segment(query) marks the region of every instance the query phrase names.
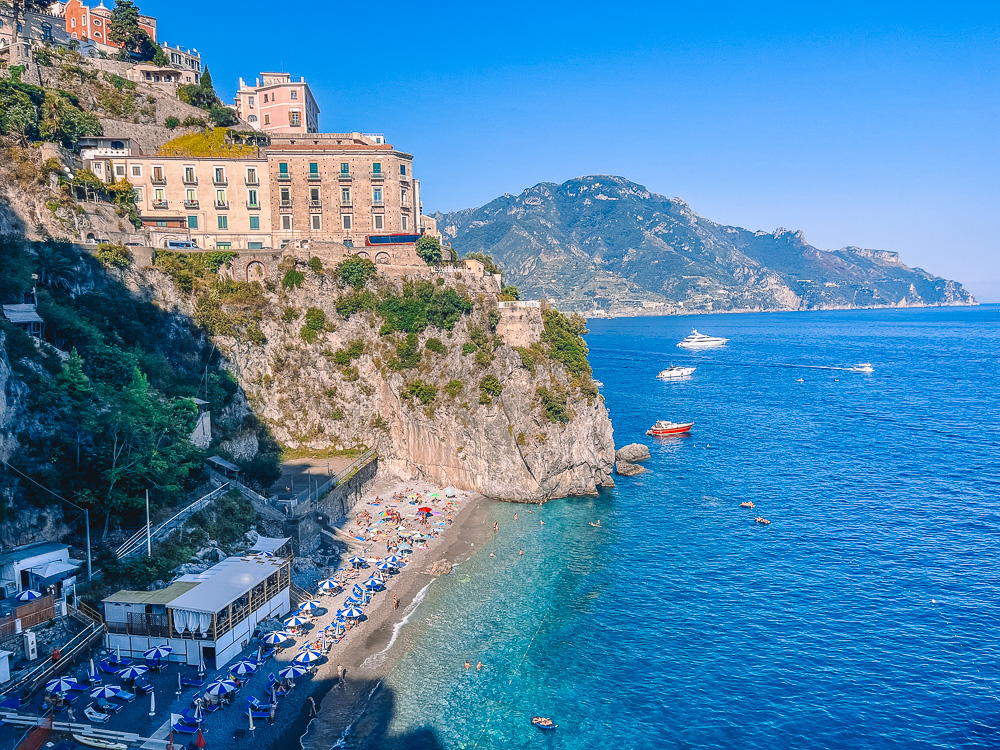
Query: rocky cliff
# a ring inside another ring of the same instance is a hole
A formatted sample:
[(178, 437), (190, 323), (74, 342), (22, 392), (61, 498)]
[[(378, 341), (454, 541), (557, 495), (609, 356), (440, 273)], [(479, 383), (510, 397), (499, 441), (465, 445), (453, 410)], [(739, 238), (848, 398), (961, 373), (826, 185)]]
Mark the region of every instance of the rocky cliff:
[[(286, 252), (279, 270), (262, 285), (233, 281), (242, 292), (224, 298), (221, 314), (229, 317), (224, 325), (215, 319), (215, 343), (228, 359), (251, 407), (280, 445), (305, 453), (370, 446), (379, 449), (380, 471), (403, 479), (420, 478), (506, 500), (535, 501), (576, 494), (593, 494), (599, 485), (610, 485), (614, 459), (612, 427), (605, 405), (589, 380), (589, 365), (582, 376), (548, 354), (540, 338), (545, 326), (540, 308), (528, 322), (521, 309), (507, 321), (498, 309), (499, 282), (490, 275), (413, 268), (380, 275), (360, 291), (343, 284), (330, 265), (318, 272)], [(384, 305), (348, 312), (345, 302), (363, 297), (407, 305), (421, 295), (441, 294), (451, 289), (473, 304), (448, 329), (429, 324), (418, 332), (387, 329)], [(133, 274), (136, 291), (203, 320), (208, 296), (178, 294), (174, 281), (155, 267)], [(530, 347), (513, 348), (497, 334), (498, 330)], [(289, 273), (302, 275), (299, 284), (285, 285)]]
[(773, 232), (754, 231), (718, 224), (696, 214), (684, 200), (661, 196), (618, 176), (589, 176), (557, 184), (541, 183), (516, 196), (505, 195), (480, 208), (436, 215), (440, 229), (460, 252), (487, 252), (503, 264), (507, 278), (529, 296), (548, 298), (560, 308), (594, 315), (662, 314), (699, 311), (752, 311), (975, 304), (973, 297), (958, 283), (903, 265), (895, 252), (850, 247), (828, 252), (810, 246), (801, 233), (779, 228)]

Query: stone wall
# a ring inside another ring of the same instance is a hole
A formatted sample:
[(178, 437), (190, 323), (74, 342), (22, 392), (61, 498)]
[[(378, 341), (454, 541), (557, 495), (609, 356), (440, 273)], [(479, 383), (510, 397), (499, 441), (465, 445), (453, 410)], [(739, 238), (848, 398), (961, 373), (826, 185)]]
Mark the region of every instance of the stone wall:
[(505, 343), (513, 347), (530, 347), (532, 343), (540, 342), (544, 326), (540, 307), (501, 307), (499, 310), (501, 318), (497, 328), (497, 335), (501, 337)]
[(287, 519), (285, 523), (284, 534), (291, 537), (295, 556), (310, 554), (318, 550), (322, 543), (321, 530), (332, 523), (342, 519), (358, 504), (374, 482), (378, 471), (378, 460), (376, 459), (360, 468), (353, 476), (336, 487), (318, 501), (312, 504), (311, 510), (300, 517)]

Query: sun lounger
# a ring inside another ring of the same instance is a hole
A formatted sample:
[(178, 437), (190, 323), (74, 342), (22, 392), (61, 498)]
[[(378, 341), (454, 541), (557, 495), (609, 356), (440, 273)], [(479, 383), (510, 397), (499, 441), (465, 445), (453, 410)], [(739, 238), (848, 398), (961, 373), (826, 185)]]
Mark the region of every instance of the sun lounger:
[(106, 722), (110, 719), (110, 715), (99, 711), (92, 706), (88, 706), (84, 712), (86, 716), (91, 722), (102, 723)]
[(221, 704), (217, 703), (210, 703), (205, 705), (203, 709), (206, 713), (213, 713), (221, 709)]
[(100, 671), (110, 674), (117, 674), (117, 668), (111, 664), (111, 662), (107, 660), (102, 660), (99, 664)]
[(195, 687), (202, 687), (205, 683), (205, 678), (202, 676), (182, 675), (181, 682), (182, 686)]
[(133, 683), (134, 689), (144, 695), (147, 695), (154, 690), (153, 689), (152, 685), (146, 681), (142, 678), (137, 678)]
[(123, 707), (119, 704), (113, 704), (103, 698), (99, 698), (94, 701), (95, 707), (100, 711), (106, 714), (116, 713)]
[(115, 697), (126, 702), (130, 702), (135, 699), (136, 695), (127, 691), (123, 689), (119, 688), (116, 692)]
[(172, 727), (173, 731), (182, 734), (189, 734), (193, 735), (198, 733), (199, 727), (190, 725), (182, 721), (175, 723)]
[(268, 719), (270, 716), (270, 712), (269, 707), (264, 709), (259, 709), (252, 706), (248, 709), (250, 714), (254, 719)]

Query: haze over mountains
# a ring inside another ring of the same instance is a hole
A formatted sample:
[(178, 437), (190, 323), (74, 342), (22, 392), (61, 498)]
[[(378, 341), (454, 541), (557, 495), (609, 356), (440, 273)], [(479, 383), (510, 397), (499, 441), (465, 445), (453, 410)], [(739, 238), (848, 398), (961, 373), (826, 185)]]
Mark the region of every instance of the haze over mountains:
[(698, 215), (682, 199), (662, 197), (623, 177), (599, 175), (577, 178), (561, 184), (540, 183), (516, 196), (504, 195), (479, 208), (436, 214), (439, 228), (461, 254), (474, 251), (489, 253), (504, 266), (506, 282), (519, 285), (523, 298), (548, 298), (561, 308), (596, 315), (660, 314), (689, 311), (788, 310), (903, 306), (976, 304), (971, 294), (960, 284), (902, 264), (897, 253), (852, 247), (827, 252), (808, 245), (802, 233), (779, 228), (771, 233), (718, 224)]

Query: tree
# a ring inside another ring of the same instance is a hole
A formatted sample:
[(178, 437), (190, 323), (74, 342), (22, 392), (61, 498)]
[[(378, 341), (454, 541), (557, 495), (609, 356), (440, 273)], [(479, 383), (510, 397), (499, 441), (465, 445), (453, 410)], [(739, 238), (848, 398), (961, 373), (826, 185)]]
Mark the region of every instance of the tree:
[(73, 261), (64, 245), (46, 243), (37, 249), (38, 277), (39, 285), (70, 290), (74, 284), (75, 266)]
[(234, 126), (239, 124), (239, 119), (235, 111), (228, 107), (218, 104), (213, 104), (209, 110), (209, 118), (217, 127), (227, 127)]
[(160, 45), (156, 43), (156, 49), (152, 61), (156, 66), (168, 66), (170, 63), (169, 59)]
[(520, 299), (520, 293), (518, 287), (513, 285), (507, 285), (502, 288), (501, 295), (501, 301), (516, 301)]
[(121, 58), (127, 61), (133, 55), (143, 60), (151, 60), (155, 52), (155, 45), (144, 30), (139, 27), (139, 9), (132, 0), (119, 0), (115, 5), (107, 30), (108, 41), (122, 46)]
[(372, 261), (355, 255), (346, 259), (336, 267), (335, 274), (342, 282), (358, 289), (363, 288), (369, 279), (374, 278), (377, 272), (375, 265)]
[(177, 87), (177, 92), (179, 100), (205, 110), (210, 110), (214, 106), (220, 106), (221, 102), (214, 88), (210, 71), (206, 65), (198, 84), (190, 84)]
[(438, 263), (442, 260), (442, 250), (440, 242), (434, 235), (423, 235), (418, 240), (416, 244), (416, 252), (428, 265)]

